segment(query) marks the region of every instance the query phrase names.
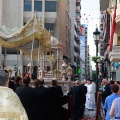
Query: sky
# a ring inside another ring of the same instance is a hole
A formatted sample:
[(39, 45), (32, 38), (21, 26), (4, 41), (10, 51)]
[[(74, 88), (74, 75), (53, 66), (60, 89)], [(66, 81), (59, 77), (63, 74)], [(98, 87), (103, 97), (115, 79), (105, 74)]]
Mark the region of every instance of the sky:
[[(88, 45), (90, 45), (90, 56), (95, 56), (96, 54), (96, 47), (94, 43), (93, 34), (93, 33), (98, 25), (98, 30), (99, 28), (99, 22), (100, 18), (99, 20), (100, 14), (100, 7), (99, 0), (81, 0), (81, 24), (87, 24), (88, 30)], [(95, 65), (94, 62), (91, 62), (92, 66), (92, 69), (95, 69)]]

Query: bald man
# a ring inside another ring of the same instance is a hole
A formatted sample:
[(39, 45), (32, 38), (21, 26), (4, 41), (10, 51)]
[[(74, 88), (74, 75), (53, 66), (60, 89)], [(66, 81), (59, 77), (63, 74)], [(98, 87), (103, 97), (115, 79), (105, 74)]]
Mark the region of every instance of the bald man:
[(102, 102), (104, 105), (106, 97), (110, 95), (111, 94), (112, 94), (110, 86), (108, 83), (107, 79), (103, 79), (102, 82), (103, 87), (102, 92)]

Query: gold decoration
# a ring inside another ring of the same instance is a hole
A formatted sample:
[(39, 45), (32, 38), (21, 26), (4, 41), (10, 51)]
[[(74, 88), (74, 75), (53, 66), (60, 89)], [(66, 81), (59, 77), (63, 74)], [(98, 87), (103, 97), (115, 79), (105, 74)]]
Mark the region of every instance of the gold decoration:
[(8, 71), (9, 78), (10, 76), (11, 78), (12, 70), (11, 69), (6, 70)]
[(41, 22), (35, 15), (26, 25), (21, 28), (15, 33), (14, 34), (9, 36), (5, 34), (1, 33), (0, 36), (0, 46), (7, 48), (18, 48), (22, 46), (26, 45), (33, 41), (33, 39), (36, 39), (40, 41), (42, 45), (43, 45), (47, 48), (50, 48), (50, 42), (47, 42), (51, 40), (51, 36), (49, 32), (46, 30), (47, 29), (43, 27)]

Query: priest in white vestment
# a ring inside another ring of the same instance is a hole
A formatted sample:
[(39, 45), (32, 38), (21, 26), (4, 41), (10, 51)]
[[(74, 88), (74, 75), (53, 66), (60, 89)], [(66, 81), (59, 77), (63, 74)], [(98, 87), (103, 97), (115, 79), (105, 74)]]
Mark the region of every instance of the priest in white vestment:
[(7, 87), (5, 87), (5, 85), (8, 81), (8, 79), (7, 75), (4, 71), (0, 70), (0, 120), (28, 120), (28, 118), (25, 110), (22, 105), (22, 103), (21, 103), (19, 98), (15, 92), (11, 89)]
[(95, 86), (93, 85), (91, 80), (89, 80), (87, 81), (88, 85), (87, 83), (87, 89), (86, 102), (85, 107), (88, 109), (95, 109)]

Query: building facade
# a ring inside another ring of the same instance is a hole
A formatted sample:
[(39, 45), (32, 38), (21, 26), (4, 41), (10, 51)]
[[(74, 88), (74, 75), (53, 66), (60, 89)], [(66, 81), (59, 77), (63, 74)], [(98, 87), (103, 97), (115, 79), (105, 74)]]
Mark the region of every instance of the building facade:
[[(63, 50), (63, 59), (64, 59), (73, 66), (74, 70), (74, 74), (77, 76), (81, 75), (77, 73), (77, 71), (80, 67), (80, 37), (79, 39), (80, 31), (80, 11), (81, 7), (80, 0), (75, 0), (77, 1), (71, 0), (22, 0), (10, 0), (12, 1), (5, 0), (1, 0), (0, 3), (0, 26), (4, 25), (9, 28), (12, 29), (17, 27), (18, 29), (25, 25), (34, 15), (35, 11), (37, 12), (37, 16), (41, 19), (43, 25), (47, 30), (51, 32), (51, 34), (64, 44), (65, 48)], [(19, 67), (22, 73), (24, 72), (24, 68), (28, 65), (30, 58), (27, 57), (20, 52), (15, 49), (17, 48), (9, 49), (5, 49), (1, 47), (0, 48), (0, 59), (0, 64), (5, 67), (10, 66), (12, 66), (12, 69), (14, 69), (14, 65), (18, 65), (19, 62)], [(34, 61), (34, 64), (37, 68), (37, 61)]]
[(82, 69), (82, 74), (81, 72), (82, 76), (82, 79), (86, 79), (90, 76), (88, 74), (89, 66), (88, 62), (89, 60), (89, 50), (88, 43), (87, 39), (88, 41), (87, 37), (88, 29), (87, 31), (87, 26), (88, 25), (84, 24), (80, 26), (80, 44), (81, 42), (80, 51), (80, 56), (84, 64), (84, 67)]
[[(106, 43), (104, 49), (103, 47), (103, 51), (102, 55), (104, 55), (104, 59), (105, 59), (104, 65), (106, 69), (103, 70), (106, 70), (108, 75), (109, 80), (116, 80), (114, 79), (118, 80), (119, 76), (118, 73), (120, 68), (119, 67), (120, 57), (119, 53), (120, 55), (120, 46), (119, 48), (120, 42), (119, 43), (120, 39), (120, 16), (119, 18), (120, 10), (120, 1), (118, 0), (109, 0), (103, 1), (105, 0), (100, 0), (100, 11), (106, 11), (106, 15), (108, 19), (105, 20), (107, 28), (105, 29), (107, 29), (107, 33), (105, 32), (106, 33), (103, 37), (104, 39), (104, 43)], [(106, 38), (107, 36), (107, 40)]]
[(79, 74), (80, 68), (80, 26), (81, 22), (80, 24), (81, 7), (81, 1), (79, 0), (75, 0), (77, 1), (73, 0), (68, 1), (70, 2), (70, 7), (69, 5), (70, 10), (71, 22), (71, 65), (73, 66), (74, 72), (74, 79), (76, 80), (78, 79), (79, 81), (80, 77), (80, 72)]

